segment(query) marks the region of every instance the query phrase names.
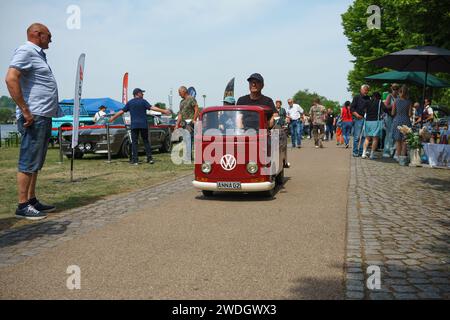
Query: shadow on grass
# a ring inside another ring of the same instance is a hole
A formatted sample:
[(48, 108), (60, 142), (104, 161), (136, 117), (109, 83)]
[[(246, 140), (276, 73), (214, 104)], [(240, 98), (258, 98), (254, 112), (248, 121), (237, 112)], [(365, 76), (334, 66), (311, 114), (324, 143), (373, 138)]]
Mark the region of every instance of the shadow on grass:
[(69, 221), (58, 222), (56, 221), (47, 221), (26, 226), (14, 231), (0, 237), (0, 248), (4, 248), (14, 246), (21, 243), (25, 241), (31, 241), (44, 236), (53, 235), (59, 235), (63, 234), (67, 231), (67, 227), (72, 223)]

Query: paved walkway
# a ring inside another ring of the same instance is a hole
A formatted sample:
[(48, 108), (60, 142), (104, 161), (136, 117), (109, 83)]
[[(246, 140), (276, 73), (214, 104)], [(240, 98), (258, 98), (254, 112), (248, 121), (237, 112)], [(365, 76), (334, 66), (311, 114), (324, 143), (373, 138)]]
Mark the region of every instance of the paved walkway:
[[(309, 142), (304, 150), (290, 150), (290, 160), (294, 167), (286, 172), (286, 183), (273, 200), (263, 199), (259, 196), (226, 194), (207, 199), (190, 186), (190, 177), (107, 203), (102, 202), (84, 210), (22, 230), (0, 236), (0, 253), (7, 258), (5, 266), (0, 268), (0, 298), (51, 299), (237, 299), (342, 299), (346, 296), (344, 279), (347, 191), (350, 169), (350, 157), (348, 152), (331, 145), (328, 149), (315, 150)], [(81, 268), (81, 291), (69, 291), (66, 286), (66, 268), (75, 264)], [(146, 200), (141, 209), (135, 207), (140, 198)], [(154, 196), (161, 193), (167, 195), (151, 201)]]
[[(353, 158), (349, 196), (347, 257), (347, 298), (352, 299), (450, 299), (450, 171), (421, 168), (400, 167), (395, 163), (383, 161), (372, 161)], [(370, 291), (365, 284), (368, 279), (367, 270), (368, 266), (378, 266), (381, 270), (381, 290)]]
[[(255, 196), (222, 195), (207, 201), (191, 187), (191, 175), (134, 193), (111, 198), (86, 207), (52, 216), (49, 220), (18, 229), (0, 232), (0, 298), (53, 299), (103, 298), (108, 299), (356, 299), (450, 299), (450, 171), (400, 167), (392, 162), (351, 159), (348, 151), (327, 143), (325, 150), (316, 150), (308, 140), (303, 150), (290, 150), (290, 160), (295, 166), (287, 172), (286, 184), (273, 201), (263, 201)], [(79, 265), (82, 271), (82, 291), (71, 292), (66, 287), (66, 270), (69, 265)], [(369, 290), (366, 285), (368, 266), (379, 266), (381, 273), (381, 290)]]

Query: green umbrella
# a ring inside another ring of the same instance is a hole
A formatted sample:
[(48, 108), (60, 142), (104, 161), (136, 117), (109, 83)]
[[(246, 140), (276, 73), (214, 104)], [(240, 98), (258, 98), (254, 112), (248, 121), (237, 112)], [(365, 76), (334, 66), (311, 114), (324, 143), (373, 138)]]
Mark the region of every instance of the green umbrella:
[[(368, 80), (386, 82), (395, 83), (393, 82), (404, 83), (413, 83), (422, 86), (425, 84), (426, 72), (407, 72), (393, 71), (370, 76), (369, 76), (364, 79)], [(428, 74), (427, 79), (427, 87), (436, 88), (445, 88), (450, 87), (449, 83), (430, 74)]]

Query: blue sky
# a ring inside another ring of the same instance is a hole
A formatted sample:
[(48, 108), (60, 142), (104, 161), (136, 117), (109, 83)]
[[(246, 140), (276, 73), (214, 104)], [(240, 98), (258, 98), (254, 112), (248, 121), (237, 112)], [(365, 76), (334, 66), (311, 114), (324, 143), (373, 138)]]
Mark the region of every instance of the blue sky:
[[(73, 98), (76, 64), (79, 53), (87, 53), (83, 97), (111, 97), (120, 101), (123, 73), (130, 72), (130, 88), (139, 87), (147, 90), (147, 99), (151, 102), (167, 102), (170, 89), (174, 89), (174, 104), (177, 111), (179, 99), (176, 92), (180, 85), (195, 86), (199, 95), (207, 95), (207, 106), (220, 104), (226, 84), (231, 78), (236, 77), (236, 96), (247, 94), (248, 90), (246, 79), (251, 73), (260, 72), (266, 79), (265, 95), (285, 101), (299, 90), (308, 88), (332, 99), (342, 102), (350, 98), (347, 89), (347, 75), (352, 66), (350, 62), (352, 58), (347, 49), (347, 40), (343, 34), (340, 15), (347, 10), (352, 0), (310, 1), (270, 0), (204, 0), (102, 1), (98, 0), (82, 1), (19, 1), (0, 2), (0, 26), (2, 33), (0, 63), (5, 74), (14, 49), (26, 41), (25, 29), (33, 22), (42, 22), (49, 27), (53, 35), (53, 42), (47, 52), (48, 59), (58, 82), (61, 98)], [(65, 24), (70, 15), (65, 12), (70, 4), (81, 8), (81, 30), (69, 30)], [(5, 83), (0, 81), (0, 95), (7, 95)], [(203, 106), (203, 98), (198, 101)]]

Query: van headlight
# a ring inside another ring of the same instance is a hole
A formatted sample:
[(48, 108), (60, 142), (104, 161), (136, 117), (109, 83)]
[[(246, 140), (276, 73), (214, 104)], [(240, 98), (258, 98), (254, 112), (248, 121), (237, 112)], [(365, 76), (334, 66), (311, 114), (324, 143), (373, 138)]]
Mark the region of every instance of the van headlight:
[(247, 171), (251, 174), (253, 175), (257, 173), (259, 169), (258, 165), (254, 162), (251, 162), (247, 164)]
[(204, 174), (208, 174), (211, 173), (212, 169), (212, 167), (210, 163), (206, 162), (202, 164), (202, 166), (201, 170)]

